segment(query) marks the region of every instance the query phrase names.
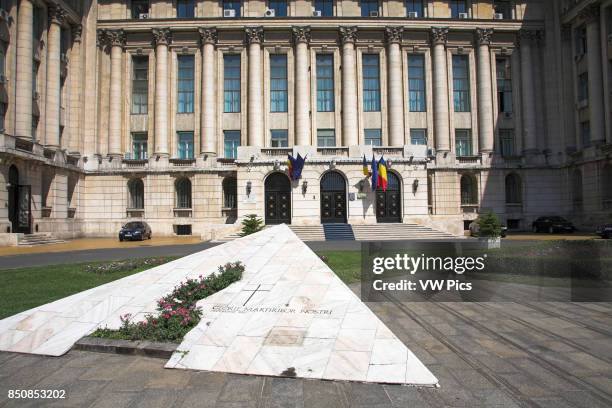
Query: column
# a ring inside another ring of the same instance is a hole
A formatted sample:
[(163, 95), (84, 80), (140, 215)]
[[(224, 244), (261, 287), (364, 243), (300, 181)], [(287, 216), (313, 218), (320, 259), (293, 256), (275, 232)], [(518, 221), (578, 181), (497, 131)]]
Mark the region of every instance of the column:
[(81, 111), (81, 91), (82, 87), (81, 56), (82, 25), (71, 26), (72, 44), (70, 63), (70, 102), (69, 106), (70, 122), (70, 127), (68, 147), (70, 153), (82, 152), (80, 125)]
[(110, 86), (109, 103), (109, 120), (108, 155), (117, 157), (122, 156), (122, 145), (121, 147), (122, 131), (121, 127), (122, 121), (122, 63), (123, 49), (125, 45), (126, 37), (124, 30), (108, 30), (106, 33), (110, 48), (111, 58)]
[(295, 143), (297, 145), (311, 145), (310, 110), (309, 66), (310, 67), (308, 52), (308, 44), (310, 40), (310, 27), (292, 27), (295, 47)]
[(388, 115), (389, 145), (396, 147), (405, 145), (404, 136), (404, 113), (403, 92), (402, 67), (402, 59), (400, 46), (403, 34), (403, 27), (386, 27), (387, 53), (388, 80), (387, 84), (388, 104)]
[(519, 30), (519, 41), (517, 45), (520, 47), (522, 90), (523, 126), (523, 140), (524, 138), (523, 149), (524, 153), (529, 154), (538, 153), (536, 135), (537, 131), (536, 122), (536, 113), (534, 87), (535, 87), (532, 68), (532, 57), (531, 44), (536, 35), (535, 31), (525, 30)]
[(217, 155), (216, 111), (215, 90), (216, 89), (214, 56), (217, 37), (217, 30), (214, 28), (199, 28), (201, 42), (202, 62), (202, 96), (201, 119), (200, 146), (200, 150), (202, 154)]
[(577, 145), (575, 130), (575, 115), (576, 113), (574, 91), (574, 80), (573, 67), (574, 63), (573, 56), (572, 27), (570, 23), (561, 25), (561, 58), (562, 63), (560, 67), (562, 74), (562, 99), (561, 103), (562, 107), (562, 129), (564, 137), (563, 151), (567, 148), (575, 148)]
[(602, 57), (601, 45), (600, 22), (600, 4), (592, 4), (582, 11), (581, 16), (585, 19), (586, 23), (588, 51), (587, 50), (588, 73), (589, 109), (590, 115), (590, 135), (592, 144), (604, 143), (606, 138), (605, 129), (605, 116), (603, 84)]
[(448, 79), (446, 46), (449, 27), (433, 27), (431, 31), (431, 39), (433, 51), (433, 78), (434, 130), (435, 146), (437, 151), (446, 152), (450, 151), (449, 107)]
[(108, 136), (109, 132), (108, 125), (108, 115), (103, 115), (104, 110), (109, 105), (110, 77), (109, 63), (107, 55), (110, 52), (106, 29), (98, 29), (96, 41), (99, 49), (97, 62), (96, 66), (98, 86), (98, 93), (96, 96), (98, 100), (98, 109), (96, 137), (96, 146), (95, 151), (99, 158), (104, 156), (108, 151)]
[(154, 37), (156, 60), (154, 114), (155, 138), (154, 155), (169, 157), (168, 119), (168, 46), (171, 41), (171, 32), (169, 28), (153, 28), (152, 33)]
[(342, 145), (346, 146), (359, 145), (358, 128), (357, 95), (356, 57), (355, 52), (355, 43), (357, 35), (357, 27), (351, 26), (349, 27), (340, 27), (339, 29), (342, 46), (342, 130), (343, 137)]
[(48, 7), (49, 26), (47, 36), (47, 58), (45, 116), (45, 145), (54, 148), (60, 148), (60, 129), (61, 81), (60, 77), (61, 29), (65, 16), (65, 11), (56, 4), (50, 3)]
[(19, 137), (31, 139), (32, 135), (33, 84), (32, 71), (33, 73), (33, 5), (31, 0), (20, 0), (18, 12), (16, 61), (17, 60), (15, 95), (16, 102), (15, 121), (15, 135)]
[(494, 145), (494, 121), (493, 114), (492, 81), (490, 46), (491, 40), (493, 33), (493, 29), (476, 28), (476, 32), (478, 47), (478, 70), (477, 74), (478, 102), (479, 145), (481, 153), (489, 153), (493, 151)]
[(263, 102), (262, 98), (263, 88), (262, 83), (261, 50), (261, 44), (263, 43), (264, 35), (263, 27), (246, 27), (245, 31), (248, 48), (248, 114), (247, 118), (248, 122), (248, 146), (264, 147), (265, 145), (263, 130)]

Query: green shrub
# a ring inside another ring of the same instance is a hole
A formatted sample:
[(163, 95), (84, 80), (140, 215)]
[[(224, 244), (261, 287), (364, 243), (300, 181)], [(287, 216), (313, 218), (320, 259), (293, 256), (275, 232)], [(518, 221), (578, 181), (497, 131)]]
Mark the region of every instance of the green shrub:
[(246, 216), (246, 217), (242, 222), (242, 229), (240, 235), (242, 237), (261, 231), (264, 227), (264, 223), (262, 219), (257, 217), (255, 214), (251, 214)]
[(497, 216), (494, 213), (490, 212), (480, 216), (477, 221), (478, 225), (478, 235), (482, 237), (497, 238), (501, 236), (502, 228), (501, 222)]

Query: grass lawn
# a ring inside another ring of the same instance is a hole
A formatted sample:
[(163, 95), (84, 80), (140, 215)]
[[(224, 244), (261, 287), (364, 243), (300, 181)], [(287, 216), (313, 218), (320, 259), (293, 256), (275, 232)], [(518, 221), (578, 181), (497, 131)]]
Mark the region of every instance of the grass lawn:
[(361, 279), (361, 251), (319, 251), (316, 253), (320, 256), (326, 256), (328, 265), (344, 283), (348, 284), (360, 281)]
[(165, 257), (163, 258), (149, 258), (121, 261), (87, 263), (58, 265), (0, 270), (0, 319), (65, 297), (124, 277), (170, 261), (176, 258)]

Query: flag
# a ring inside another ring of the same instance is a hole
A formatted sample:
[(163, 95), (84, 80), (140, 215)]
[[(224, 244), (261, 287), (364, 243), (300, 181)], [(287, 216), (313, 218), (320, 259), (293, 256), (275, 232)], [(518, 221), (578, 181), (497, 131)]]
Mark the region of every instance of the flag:
[(386, 191), (388, 182), (387, 175), (387, 168), (386, 163), (383, 156), (381, 158), (378, 163), (378, 182), (377, 184), (384, 190), (382, 191)]
[(364, 176), (370, 176), (371, 174), (371, 172), (368, 166), (365, 155), (363, 155), (363, 172)]
[(375, 159), (374, 155), (373, 154), (371, 165), (371, 175), (372, 191), (376, 191), (377, 187), (378, 179), (378, 165)]
[(288, 175), (291, 181), (292, 179), (293, 181), (293, 174), (294, 162), (295, 160), (289, 153), (287, 163), (288, 171)]
[(295, 160), (293, 167), (293, 180), (299, 180), (301, 177), (301, 175), (305, 162), (307, 154), (303, 159), (299, 153), (296, 159)]

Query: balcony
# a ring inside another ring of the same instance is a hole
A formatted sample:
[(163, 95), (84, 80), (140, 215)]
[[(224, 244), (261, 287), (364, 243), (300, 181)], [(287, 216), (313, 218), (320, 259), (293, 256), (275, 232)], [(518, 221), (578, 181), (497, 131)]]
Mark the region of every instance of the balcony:
[(404, 153), (404, 148), (402, 147), (373, 147), (373, 151), (375, 155), (385, 156), (390, 157), (403, 157)]
[(317, 154), (324, 157), (348, 157), (349, 153), (349, 151), (348, 147), (318, 147), (317, 150)]
[(481, 157), (472, 155), (468, 156), (464, 156), (457, 156), (457, 161), (459, 164), (472, 165), (480, 165), (481, 163)]
[(145, 211), (144, 208), (127, 208), (126, 211), (126, 216), (129, 218), (144, 218)]
[(261, 150), (261, 154), (268, 157), (286, 157), (290, 154), (292, 154), (293, 150), (292, 148), (285, 147), (281, 147), (279, 148), (262, 148)]
[(478, 212), (478, 208), (479, 208), (478, 204), (461, 204), (461, 209), (464, 214), (477, 214)]
[(175, 208), (173, 209), (174, 217), (177, 218), (191, 218), (192, 216), (192, 209), (190, 208)]
[(21, 138), (15, 138), (15, 149), (24, 151), (29, 152), (33, 152), (33, 147), (34, 143), (30, 140), (28, 140)]
[(175, 167), (190, 167), (194, 165), (197, 159), (193, 158), (172, 158), (170, 159), (169, 160), (170, 164)]
[(143, 168), (143, 169), (148, 167), (148, 158), (145, 156), (140, 156), (127, 152), (122, 160), (123, 167), (128, 169), (135, 168)]

